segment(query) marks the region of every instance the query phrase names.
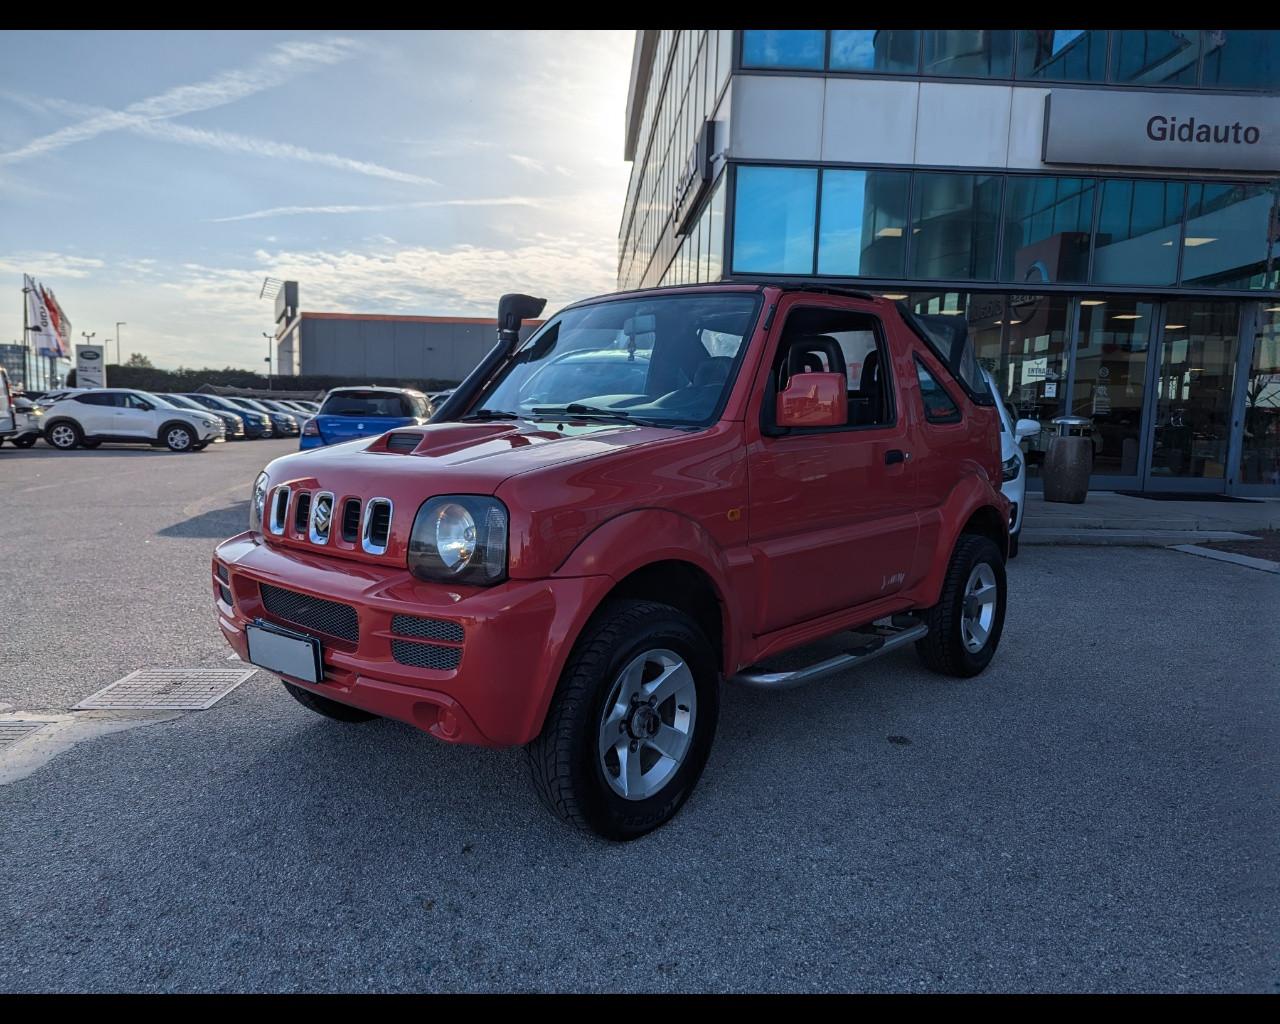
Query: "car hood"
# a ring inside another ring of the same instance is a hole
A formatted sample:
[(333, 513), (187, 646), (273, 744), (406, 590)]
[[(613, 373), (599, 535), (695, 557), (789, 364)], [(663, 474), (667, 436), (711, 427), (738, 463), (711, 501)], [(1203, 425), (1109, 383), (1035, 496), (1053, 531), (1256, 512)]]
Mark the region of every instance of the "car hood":
[[(414, 515), (424, 501), (439, 494), (494, 494), (506, 480), (566, 466), (602, 460), (636, 448), (688, 435), (676, 429), (624, 424), (565, 424), (506, 421), (499, 423), (449, 423), (396, 429), (373, 439), (366, 438), (290, 454), (267, 465), (271, 493), (266, 502), (270, 509), (280, 487), (289, 487), (288, 522), (282, 533), (268, 536), (268, 543), (315, 551), (304, 530), (296, 529), (296, 495), (332, 493), (337, 516), (353, 498), (364, 508), (371, 497), (387, 498), (394, 508), (386, 552), (373, 556), (361, 550), (359, 545), (332, 538), (325, 548), (329, 555), (404, 566)], [(532, 511), (512, 508), (513, 517)]]

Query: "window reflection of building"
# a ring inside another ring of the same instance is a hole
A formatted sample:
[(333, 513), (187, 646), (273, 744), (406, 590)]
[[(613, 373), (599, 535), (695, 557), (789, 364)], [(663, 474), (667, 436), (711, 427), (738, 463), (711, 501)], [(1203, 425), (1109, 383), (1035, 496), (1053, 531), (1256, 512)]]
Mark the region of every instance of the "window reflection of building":
[(1280, 305), (1274, 304), (1262, 309), (1254, 341), (1254, 351), (1245, 390), (1244, 415), (1240, 470), (1240, 481), (1245, 484), (1275, 486), (1280, 485)]
[(1094, 450), (1094, 474), (1128, 477), (1138, 474), (1142, 432), (1142, 415), (1148, 354), (1154, 307), (1149, 303), (1121, 297), (1082, 300), (1075, 360), (1072, 413), (1091, 419)]

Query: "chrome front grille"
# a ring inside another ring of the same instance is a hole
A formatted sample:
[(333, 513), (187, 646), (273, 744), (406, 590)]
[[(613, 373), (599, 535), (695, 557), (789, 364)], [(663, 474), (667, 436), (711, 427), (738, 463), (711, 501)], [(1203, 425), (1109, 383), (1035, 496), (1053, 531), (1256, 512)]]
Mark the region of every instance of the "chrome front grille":
[(358, 619), (355, 608), (347, 604), (314, 597), (264, 583), (260, 583), (259, 587), (263, 605), (270, 614), (286, 622), (353, 643), (358, 643), (359, 637)]
[(328, 544), (333, 519), (335, 498), (332, 492), (318, 492), (311, 503), (308, 536), (311, 543), (319, 545)]
[(352, 544), (358, 539), (360, 520), (360, 501), (352, 497), (344, 503), (341, 532), (342, 540)]
[(361, 542), (363, 550), (367, 553), (378, 555), (385, 553), (388, 545), (393, 508), (389, 499), (378, 497), (369, 500), (366, 506)]
[(308, 491), (299, 494), (295, 504), (294, 523), (294, 530), (300, 533), (305, 533), (308, 529), (311, 495)]

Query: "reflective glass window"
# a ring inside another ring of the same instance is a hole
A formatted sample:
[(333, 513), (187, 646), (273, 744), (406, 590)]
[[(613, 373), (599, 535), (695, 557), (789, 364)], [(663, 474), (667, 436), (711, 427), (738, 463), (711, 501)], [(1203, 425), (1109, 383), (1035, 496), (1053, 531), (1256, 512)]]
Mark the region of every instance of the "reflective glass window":
[(829, 66), (832, 70), (916, 73), (918, 69), (920, 41), (919, 30), (831, 30)]
[(1010, 78), (1013, 70), (1013, 31), (999, 29), (924, 30), (924, 74), (942, 76)]
[(1018, 78), (1054, 81), (1099, 82), (1106, 80), (1107, 30), (1022, 30), (1018, 32), (1017, 74)]
[(1004, 200), (1004, 233), (1000, 276), (1002, 280), (1032, 283), (1063, 283), (1082, 282), (1087, 279), (1089, 241), (1092, 224), (1095, 184), (1092, 178), (1010, 176), (1006, 184)]
[[(1183, 256), (1182, 285), (1251, 289), (1275, 289), (1280, 286), (1280, 270), (1275, 265), (1280, 254), (1280, 232), (1268, 231), (1269, 224), (1280, 225), (1280, 195), (1264, 186), (1223, 183), (1193, 183), (1189, 190)], [(1269, 254), (1272, 264), (1269, 274), (1267, 266)]]
[(1112, 179), (1103, 181), (1093, 266), (1093, 280), (1100, 283), (1165, 285), (1175, 285), (1185, 191), (1184, 182)]
[(745, 68), (779, 68), (822, 69), (824, 64), (825, 32), (821, 30), (745, 30), (742, 34), (742, 63)]
[(1117, 30), (1112, 32), (1111, 51), (1111, 75), (1114, 82), (1144, 85), (1195, 85), (1202, 33), (1192, 30)]
[(1255, 337), (1252, 362), (1245, 388), (1244, 424), (1240, 464), (1240, 481), (1246, 484), (1280, 486), (1280, 303), (1270, 302), (1261, 312)]
[(1002, 180), (1000, 176), (923, 172), (916, 174), (912, 218), (912, 275), (919, 278), (982, 280), (994, 277), (998, 216)]
[(1280, 89), (1280, 31), (1265, 31), (1252, 28), (1208, 31), (1204, 33), (1202, 84), (1203, 88), (1220, 88), (1270, 90)]
[(790, 274), (812, 274), (818, 171), (814, 168), (744, 166), (737, 169), (733, 259), (734, 270), (740, 272), (770, 272)]
[(823, 274), (880, 277), (900, 277), (904, 271), (909, 172), (872, 172), (857, 170), (825, 170), (823, 174), (819, 240), (818, 273)]

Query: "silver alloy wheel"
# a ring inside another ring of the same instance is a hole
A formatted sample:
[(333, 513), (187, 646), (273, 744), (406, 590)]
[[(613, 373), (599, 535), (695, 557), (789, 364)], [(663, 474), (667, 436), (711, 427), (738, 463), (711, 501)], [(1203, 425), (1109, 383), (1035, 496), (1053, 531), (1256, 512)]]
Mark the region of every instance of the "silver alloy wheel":
[(184, 428), (174, 427), (167, 434), (166, 441), (169, 447), (174, 450), (185, 450), (191, 443), (191, 433)]
[(994, 571), (988, 563), (982, 562), (975, 566), (971, 572), (964, 590), (964, 604), (961, 620), (961, 635), (967, 651), (975, 654), (983, 648), (988, 639), (995, 620), (998, 592)]
[(50, 439), (54, 446), (60, 448), (69, 448), (74, 445), (76, 438), (74, 429), (68, 425), (64, 424), (59, 424), (53, 428), (50, 434)]
[(693, 675), (685, 661), (677, 654), (664, 648), (641, 653), (620, 671), (602, 712), (598, 740), (598, 754), (605, 778), (615, 793), (627, 800), (640, 801), (657, 793), (681, 766), (690, 749), (696, 720), (697, 696)]

